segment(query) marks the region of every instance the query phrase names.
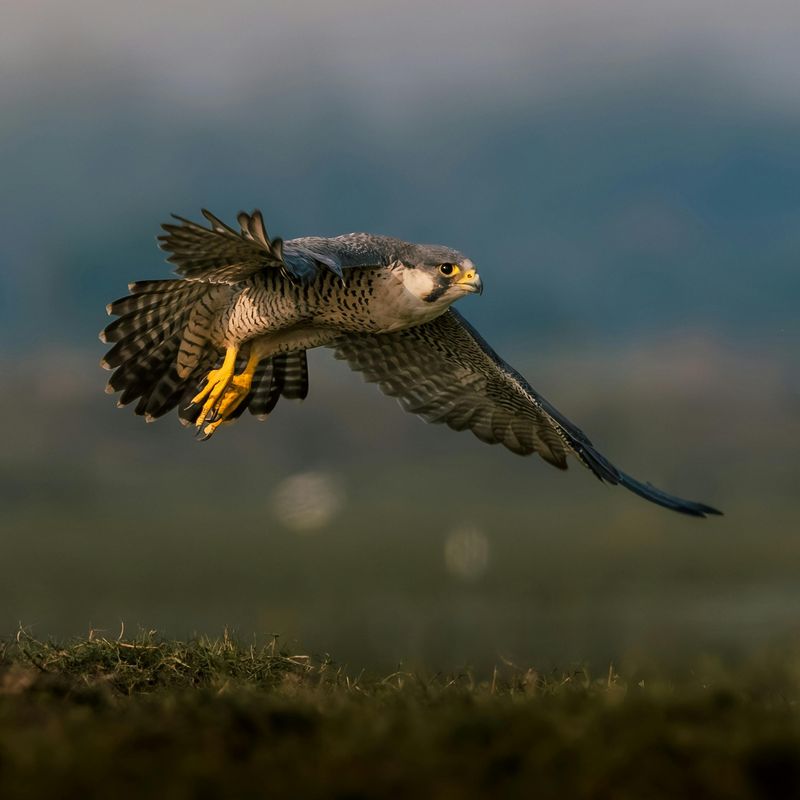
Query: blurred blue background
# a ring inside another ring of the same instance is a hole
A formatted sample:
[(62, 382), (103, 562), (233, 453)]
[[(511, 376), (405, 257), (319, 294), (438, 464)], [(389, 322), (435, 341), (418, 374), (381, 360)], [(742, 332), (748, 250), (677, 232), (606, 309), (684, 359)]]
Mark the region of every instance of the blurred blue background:
[[(376, 667), (403, 661), (445, 668), (508, 659), (538, 663), (741, 652), (796, 636), (800, 621), (800, 379), (797, 368), (800, 339), (800, 8), (792, 2), (530, 2), (142, 3), (43, 0), (8, 11), (0, 35), (0, 354), (3, 445), (0, 451), (0, 614), (7, 633), (21, 622), (42, 636), (145, 626), (173, 635), (221, 632), (226, 625), (244, 635), (276, 633), (310, 651)], [(197, 218), (201, 206), (231, 221), (239, 209), (262, 208), (271, 233), (287, 237), (364, 230), (457, 247), (478, 263), (487, 291), (459, 307), (489, 341), (624, 468), (669, 490), (724, 508), (725, 518), (698, 523), (599, 484), (577, 466), (567, 474), (410, 418), (324, 352), (312, 353), (311, 395), (302, 407), (283, 401), (267, 424), (247, 418), (201, 446), (170, 417), (149, 426), (102, 393), (106, 375), (98, 368), (105, 303), (125, 293), (128, 281), (169, 275), (154, 238), (170, 211)]]

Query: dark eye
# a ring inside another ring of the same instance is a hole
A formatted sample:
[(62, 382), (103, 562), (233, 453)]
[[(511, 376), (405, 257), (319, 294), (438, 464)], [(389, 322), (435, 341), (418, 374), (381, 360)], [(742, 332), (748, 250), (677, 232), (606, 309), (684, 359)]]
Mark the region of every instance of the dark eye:
[(444, 263), (439, 266), (440, 273), (446, 276), (450, 276), (454, 270), (454, 266), (448, 263)]

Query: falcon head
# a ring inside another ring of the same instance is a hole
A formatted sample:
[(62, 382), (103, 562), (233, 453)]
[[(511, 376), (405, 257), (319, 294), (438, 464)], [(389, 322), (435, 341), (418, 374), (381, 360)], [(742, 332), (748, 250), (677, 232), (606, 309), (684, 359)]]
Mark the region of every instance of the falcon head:
[(402, 278), (405, 289), (424, 302), (440, 305), (446, 305), (469, 293), (482, 293), (483, 285), (474, 263), (457, 251), (439, 246), (423, 245), (415, 248), (414, 257), (403, 259), (402, 268)]

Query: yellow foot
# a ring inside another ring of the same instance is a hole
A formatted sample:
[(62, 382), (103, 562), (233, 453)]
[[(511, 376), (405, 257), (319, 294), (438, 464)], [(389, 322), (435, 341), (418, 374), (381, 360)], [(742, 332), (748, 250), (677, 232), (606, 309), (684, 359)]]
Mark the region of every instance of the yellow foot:
[(228, 348), (224, 362), (219, 370), (212, 370), (208, 376), (206, 386), (193, 398), (192, 403), (205, 403), (195, 423), (199, 438), (208, 439), (220, 425), (228, 419), (250, 392), (254, 373), (261, 357), (252, 350), (243, 373), (234, 376), (237, 348)]
[(204, 403), (195, 424), (197, 428), (201, 428), (207, 417), (209, 417), (227, 388), (234, 376), (235, 362), (238, 348), (228, 347), (224, 361), (220, 368), (209, 372), (204, 388), (191, 400), (192, 404)]
[(202, 429), (201, 438), (205, 439), (210, 437), (221, 424), (226, 421), (249, 393), (252, 385), (252, 375), (245, 373), (233, 376), (219, 399), (216, 403), (211, 414), (202, 420), (206, 423), (203, 428), (201, 422), (196, 423), (198, 430)]

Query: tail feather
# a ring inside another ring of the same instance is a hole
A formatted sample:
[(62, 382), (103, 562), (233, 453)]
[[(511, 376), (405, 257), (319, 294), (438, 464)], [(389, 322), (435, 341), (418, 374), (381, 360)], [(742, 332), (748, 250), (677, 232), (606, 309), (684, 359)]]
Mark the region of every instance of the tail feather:
[(208, 348), (191, 377), (184, 381), (184, 388), (177, 402), (179, 420), (182, 426), (195, 425), (201, 410), (201, 405), (192, 403), (193, 398), (199, 391), (205, 382), (205, 378), (211, 370), (219, 367), (223, 361), (223, 356)]
[(200, 408), (192, 403), (192, 399), (195, 394), (195, 387), (188, 386), (184, 388), (178, 403), (178, 416), (180, 424), (185, 427), (194, 425), (199, 415)]
[(161, 370), (159, 376), (153, 380), (149, 387), (142, 395), (136, 409), (137, 413), (145, 415), (148, 421), (161, 416), (173, 407), (168, 405), (180, 385), (182, 390), (183, 381), (178, 377), (173, 363), (167, 362), (166, 368)]
[(133, 386), (123, 389), (117, 401), (117, 407), (123, 407), (128, 405), (140, 396), (140, 390), (135, 386)]
[(280, 354), (264, 360), (259, 364), (254, 375), (250, 393), (230, 415), (229, 420), (237, 419), (247, 408), (255, 417), (264, 418), (273, 410), (281, 396), (290, 399), (304, 399), (308, 393), (309, 383), (306, 350)]
[(101, 362), (106, 369), (114, 369), (107, 386), (107, 392), (122, 392), (117, 404), (126, 405), (140, 398), (134, 412), (152, 417), (164, 412), (178, 389), (171, 377), (180, 344), (182, 331), (196, 301), (204, 291), (202, 286), (182, 280), (142, 282), (130, 285), (133, 294), (109, 305), (110, 313), (122, 313), (122, 317), (109, 325), (101, 335), (102, 339), (116, 342)]
[[(130, 360), (119, 366), (113, 373), (107, 382), (106, 393), (123, 392), (127, 399), (125, 404), (140, 395), (144, 387), (143, 382), (152, 371), (153, 365), (149, 360), (149, 356), (143, 356), (141, 360)], [(138, 393), (131, 395), (131, 392), (138, 389)]]
[(129, 285), (130, 294), (120, 298), (108, 304), (106, 309), (109, 314), (119, 316), (138, 311), (153, 305), (159, 305), (174, 299), (179, 299), (174, 295), (178, 295), (185, 300), (190, 293), (200, 296), (209, 288), (203, 284), (177, 280), (164, 280), (162, 281), (140, 281)]
[(283, 384), (283, 372), (286, 358), (285, 354), (279, 354), (272, 358), (272, 372), (269, 383), (259, 399), (260, 403), (257, 410), (252, 412), (260, 419), (266, 418), (274, 409), (280, 397)]
[(153, 307), (152, 313), (147, 311), (142, 314), (135, 312), (119, 318), (105, 328), (100, 334), (100, 340), (104, 343), (116, 343), (131, 336), (153, 328), (160, 324), (169, 316), (166, 309), (162, 307)]
[(283, 385), (281, 389), (281, 395), (288, 399), (303, 399), (307, 396), (309, 387), (307, 358), (305, 350), (300, 350), (287, 354), (283, 369)]
[[(107, 385), (107, 392), (119, 392), (118, 405), (127, 405), (137, 401), (133, 411), (150, 421), (166, 414), (177, 406), (180, 422), (186, 426), (195, 423), (201, 410), (190, 403), (209, 371), (219, 365), (222, 355), (207, 339), (209, 326), (216, 308), (230, 288), (184, 280), (138, 282), (130, 285), (131, 294), (108, 305), (109, 313), (120, 315), (101, 332), (101, 340), (114, 344), (100, 363), (107, 369), (113, 370)], [(264, 417), (272, 411), (281, 396), (302, 400), (308, 393), (308, 368), (305, 350), (278, 354), (261, 362), (256, 369), (250, 393), (230, 417), (234, 420), (248, 408), (255, 416)], [(240, 372), (244, 367), (248, 351), (245, 347), (235, 368)]]
[(172, 318), (168, 318), (153, 326), (133, 333), (119, 340), (108, 352), (103, 359), (103, 366), (112, 369), (122, 365), (142, 352), (147, 352), (166, 341), (170, 341), (178, 331), (182, 329), (184, 321), (180, 315)]
[(280, 367), (276, 368), (276, 360), (280, 362), (281, 356), (266, 359), (262, 364), (265, 365), (264, 370), (258, 383), (253, 380), (252, 396), (248, 405), (251, 414), (260, 419), (265, 419), (275, 406), (280, 396), (280, 383), (275, 381), (276, 372), (280, 373)]
[(170, 339), (165, 339), (149, 347), (134, 354), (117, 367), (109, 379), (107, 386), (107, 392), (111, 393), (125, 389), (154, 377), (157, 372), (160, 376), (164, 363), (172, 360), (177, 352), (177, 344), (174, 337)]
[(192, 301), (192, 297), (157, 295), (154, 302), (132, 311), (124, 312), (101, 332), (100, 339), (106, 343), (117, 342), (130, 335), (156, 326), (165, 320), (173, 317), (180, 312), (181, 307)]
[[(178, 406), (186, 390), (186, 379), (180, 377), (175, 367), (171, 365), (147, 395), (142, 397), (142, 401), (147, 400), (143, 407), (143, 412), (149, 422), (159, 418)], [(199, 375), (196, 380), (189, 383), (189, 391), (192, 396), (196, 389), (196, 385), (199, 381)]]
[(174, 279), (153, 279), (136, 281), (128, 285), (129, 290), (133, 295), (148, 294), (157, 294), (177, 292), (182, 292), (186, 291), (187, 286), (192, 285), (188, 282)]
[(266, 368), (259, 383), (253, 387), (252, 396), (248, 405), (251, 414), (260, 419), (264, 419), (272, 411), (276, 404), (280, 393), (279, 385), (274, 380), (276, 369), (276, 358), (281, 359), (277, 356), (266, 360)]

